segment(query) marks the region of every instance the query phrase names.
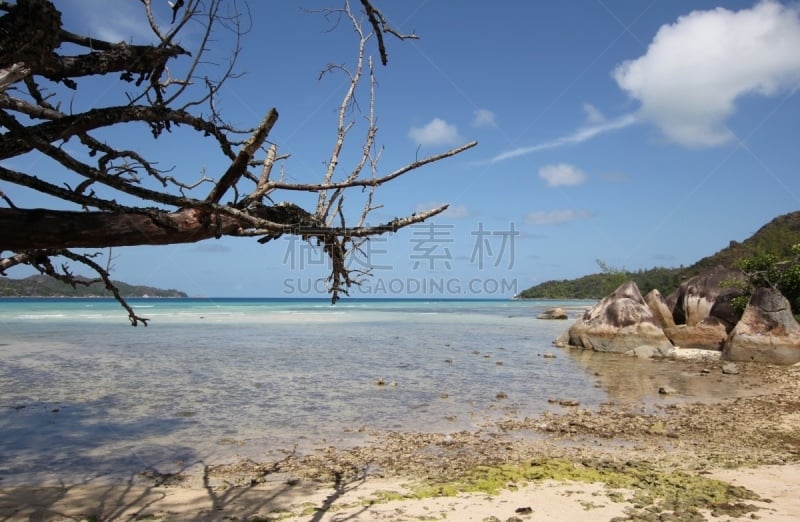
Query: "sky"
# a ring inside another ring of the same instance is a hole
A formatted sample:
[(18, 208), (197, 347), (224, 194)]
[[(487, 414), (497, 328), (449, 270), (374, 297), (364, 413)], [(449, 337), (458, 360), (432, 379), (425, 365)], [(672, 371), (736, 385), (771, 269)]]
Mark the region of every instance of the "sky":
[[(630, 270), (686, 266), (752, 234), (776, 216), (800, 209), (800, 3), (771, 1), (589, 0), (566, 2), (428, 0), (401, 2), (374, 0), (396, 30), (419, 35), (418, 41), (387, 38), (389, 64), (378, 65), (376, 45), (367, 49), (375, 57), (377, 144), (383, 148), (377, 175), (386, 174), (417, 159), (475, 140), (477, 147), (412, 172), (377, 190), (373, 224), (448, 203), (449, 210), (428, 222), (373, 240), (354, 264), (374, 272), (352, 295), (356, 297), (450, 297), (505, 298), (538, 283), (599, 272), (601, 265)], [(252, 27), (243, 40), (236, 71), (243, 74), (226, 85), (218, 105), (230, 122), (254, 127), (272, 106), (281, 114), (268, 139), (290, 156), (280, 167), (288, 181), (320, 181), (336, 135), (337, 108), (348, 82), (343, 74), (319, 74), (330, 64), (353, 66), (356, 41), (352, 30), (319, 10), (340, 5), (339, 0), (250, 2)], [(186, 245), (117, 248), (112, 253), (114, 279), (181, 290), (194, 297), (324, 297), (326, 265), (318, 250), (285, 236), (264, 246), (249, 238), (227, 238)], [(149, 42), (139, 0), (55, 0), (69, 30), (115, 41)], [(222, 174), (225, 158), (186, 133), (148, 141), (135, 126), (110, 135), (110, 142), (132, 144), (159, 157), (185, 179)], [(369, 95), (362, 89), (348, 118), (356, 124), (341, 163), (352, 165), (359, 155)], [(119, 90), (114, 79), (106, 79), (76, 92), (75, 104), (110, 104)], [(209, 74), (218, 74), (230, 39), (222, 33), (214, 43), (219, 62), (205, 64)], [(14, 193), (19, 206), (42, 204), (33, 196)], [(47, 170), (54, 168), (37, 159), (14, 159)], [(360, 213), (359, 195), (353, 193), (351, 212)], [(184, 41), (189, 47), (197, 37), (189, 30)], [(293, 193), (276, 196), (291, 201)]]

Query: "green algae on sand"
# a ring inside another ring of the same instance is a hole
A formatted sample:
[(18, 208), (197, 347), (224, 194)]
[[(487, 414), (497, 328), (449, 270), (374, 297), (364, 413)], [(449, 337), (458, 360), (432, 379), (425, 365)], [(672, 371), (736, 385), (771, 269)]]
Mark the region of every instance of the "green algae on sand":
[(561, 482), (603, 483), (608, 489), (608, 497), (614, 501), (628, 501), (635, 505), (629, 516), (634, 520), (646, 520), (659, 513), (670, 512), (681, 520), (698, 520), (698, 510), (707, 510), (717, 515), (739, 516), (758, 510), (756, 506), (742, 501), (761, 500), (757, 494), (745, 488), (732, 485), (722, 481), (680, 471), (658, 469), (645, 463), (640, 464), (605, 462), (579, 463), (560, 458), (531, 461), (522, 465), (480, 466), (451, 481), (415, 485), (409, 498), (424, 498), (434, 496), (451, 496), (461, 493), (485, 493), (491, 495), (529, 483), (550, 480)]

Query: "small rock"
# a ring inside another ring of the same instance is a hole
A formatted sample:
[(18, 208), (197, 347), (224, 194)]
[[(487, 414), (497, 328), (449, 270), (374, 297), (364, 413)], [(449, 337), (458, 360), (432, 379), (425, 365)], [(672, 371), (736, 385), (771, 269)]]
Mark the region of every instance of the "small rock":
[(503, 392), (499, 392), (496, 396), (496, 399), (506, 399), (508, 398), (507, 394)]
[(700, 372), (702, 375), (706, 375), (710, 374), (711, 370), (707, 368), (702, 368)]
[(450, 358), (447, 358), (443, 361), (446, 363), (451, 363), (454, 361)]
[(550, 398), (547, 403), (556, 404), (561, 406), (570, 407), (578, 406), (581, 404), (577, 401), (568, 399), (562, 399)]
[(382, 378), (380, 378), (374, 382), (378, 386), (383, 386), (386, 384), (384, 379)]
[(536, 319), (555, 320), (564, 320), (568, 319), (568, 314), (561, 308), (557, 307), (546, 311), (538, 315)]
[(515, 513), (525, 515), (529, 515), (533, 513), (533, 511), (531, 507), (520, 507), (515, 510)]
[(722, 373), (728, 375), (736, 375), (740, 373), (740, 369), (739, 368), (736, 364), (732, 363), (727, 363), (722, 366)]
[(670, 395), (679, 394), (678, 390), (667, 385), (666, 385), (659, 387), (658, 392), (659, 394), (666, 395)]
[(553, 354), (548, 352), (548, 353), (543, 354), (543, 357), (547, 359), (555, 359), (556, 357), (557, 356)]

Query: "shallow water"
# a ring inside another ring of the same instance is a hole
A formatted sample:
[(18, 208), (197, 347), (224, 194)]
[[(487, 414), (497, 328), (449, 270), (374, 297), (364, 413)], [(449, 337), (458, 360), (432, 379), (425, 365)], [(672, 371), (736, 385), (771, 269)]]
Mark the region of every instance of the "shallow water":
[(1, 300), (0, 313), (0, 485), (130, 477), (145, 469), (171, 471), (197, 462), (214, 463), (243, 458), (270, 460), (296, 447), (300, 452), (329, 445), (344, 446), (363, 442), (371, 430), (450, 432), (480, 427), (504, 416), (531, 416), (556, 407), (548, 398), (571, 399), (591, 408), (612, 400), (649, 404), (677, 399), (658, 396), (658, 387), (667, 383), (691, 398), (737, 394), (735, 378), (712, 383), (684, 371), (678, 363), (660, 363), (610, 355), (553, 348), (552, 342), (572, 321), (544, 321), (534, 318), (545, 309), (560, 305), (576, 316), (592, 302), (504, 301), (347, 301), (332, 307), (325, 301), (255, 300), (135, 300), (136, 312), (152, 319), (150, 327), (130, 328), (123, 311), (114, 302), (94, 300)]

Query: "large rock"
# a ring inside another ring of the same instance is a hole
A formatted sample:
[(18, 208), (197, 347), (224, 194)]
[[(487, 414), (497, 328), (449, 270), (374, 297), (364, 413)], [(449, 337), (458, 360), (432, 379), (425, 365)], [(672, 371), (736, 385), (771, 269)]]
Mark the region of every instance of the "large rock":
[(653, 289), (644, 296), (644, 299), (654, 316), (661, 326), (663, 328), (672, 328), (676, 326), (670, 309), (665, 298), (663, 296), (658, 289)]
[(754, 361), (788, 365), (800, 362), (800, 324), (794, 319), (789, 302), (779, 291), (771, 288), (760, 288), (753, 293), (741, 319), (731, 333), (723, 348), (723, 358), (734, 361)]
[(681, 348), (691, 348), (702, 349), (721, 350), (728, 336), (727, 325), (722, 321), (714, 317), (708, 317), (695, 326), (681, 325), (674, 326), (670, 328), (664, 328), (664, 332), (674, 346)]
[(742, 278), (741, 272), (720, 266), (690, 278), (682, 283), (677, 290), (667, 297), (668, 305), (672, 311), (674, 322), (679, 325), (684, 324), (692, 327), (697, 325), (710, 316), (722, 320), (729, 332), (736, 323), (736, 316), (730, 303), (733, 296), (741, 295), (741, 290), (721, 286), (721, 282), (734, 278)]
[(632, 282), (627, 282), (601, 301), (596, 306), (589, 310), (569, 328), (568, 333), (570, 345), (601, 352), (614, 352), (635, 355), (645, 352), (660, 356), (668, 356), (673, 353), (674, 348), (663, 332), (659, 323), (642, 297), (636, 284)]

